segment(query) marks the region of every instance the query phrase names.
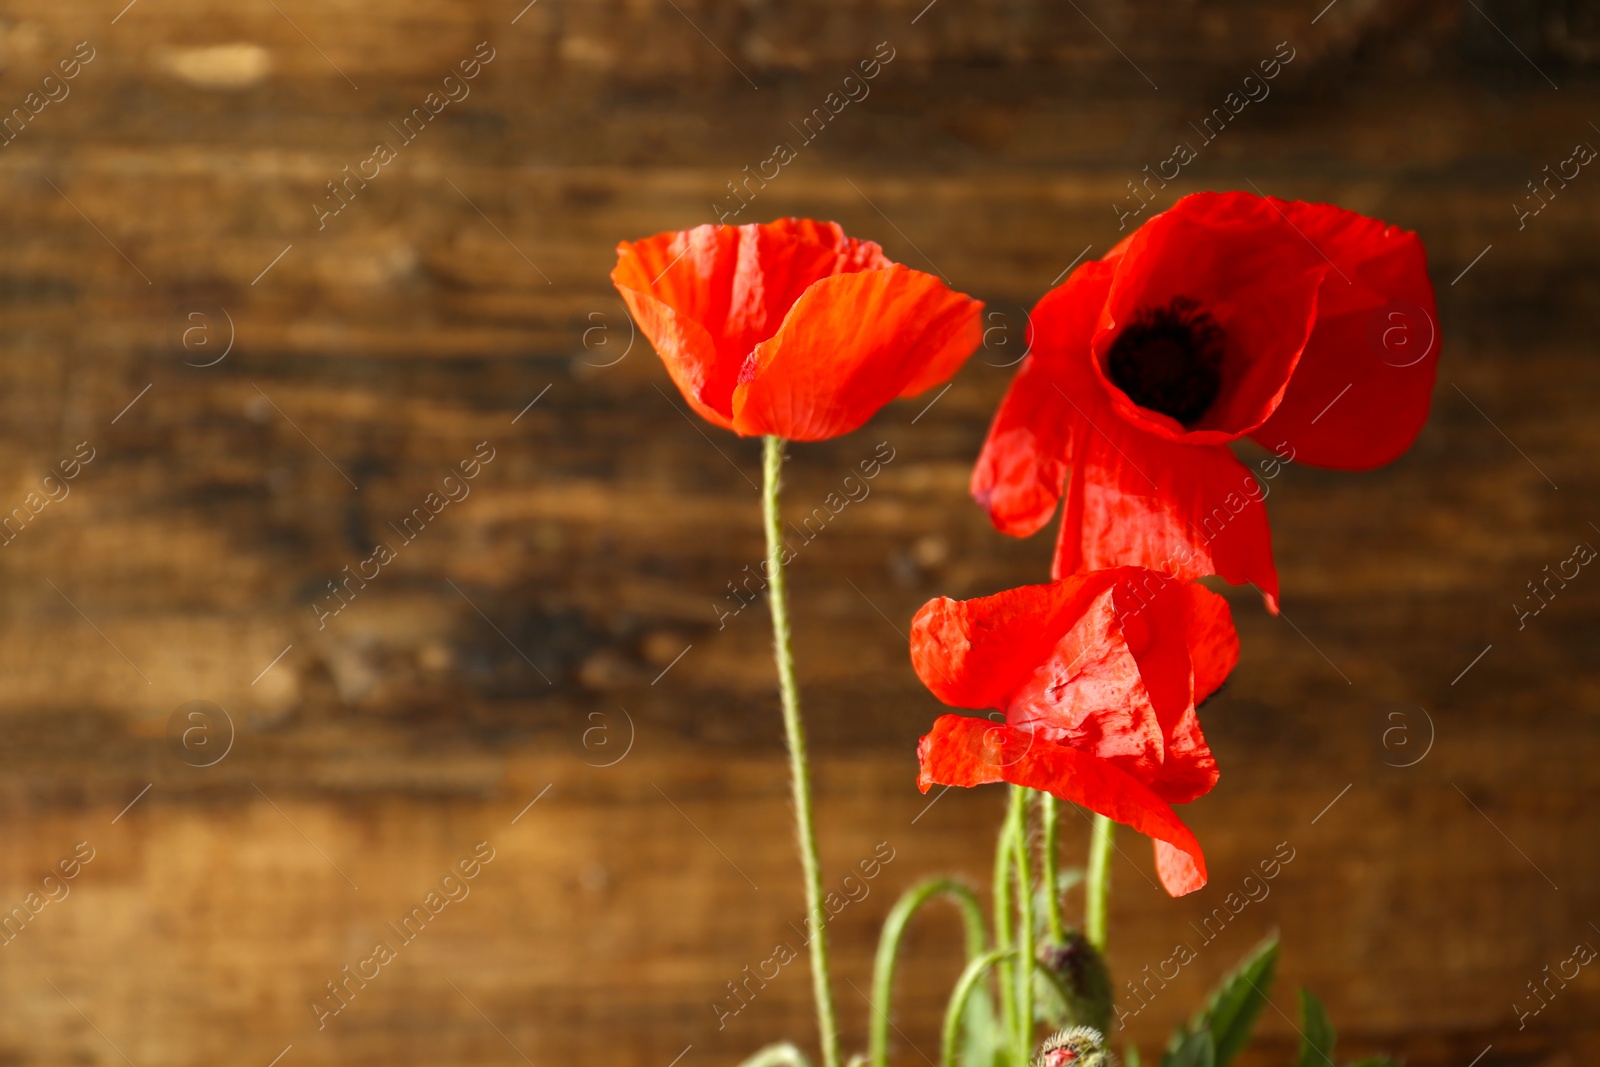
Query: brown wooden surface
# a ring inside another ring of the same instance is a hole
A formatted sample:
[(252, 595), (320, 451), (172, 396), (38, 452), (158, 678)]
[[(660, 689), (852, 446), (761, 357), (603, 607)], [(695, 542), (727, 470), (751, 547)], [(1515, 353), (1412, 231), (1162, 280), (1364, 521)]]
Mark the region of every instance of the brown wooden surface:
[[(470, 2), (0, 4), (0, 103), (11, 107), (83, 39), (96, 56), (0, 155), (0, 508), (18, 504), (82, 441), (96, 458), (0, 552), (0, 905), (11, 909), (83, 841), (95, 858), (0, 954), (0, 1063), (181, 1065), (320, 1064), (731, 1064), (767, 1040), (812, 1037), (805, 964), (796, 961), (720, 1031), (712, 1005), (801, 918), (766, 618), (757, 604), (718, 628), (715, 604), (760, 552), (757, 445), (688, 421), (647, 343), (635, 340), (606, 279), (616, 240), (712, 220), (712, 203), (885, 40), (896, 57), (742, 216), (826, 216), (988, 301), (1004, 326), (932, 409), (899, 403), (850, 438), (791, 449), (787, 506), (807, 513), (884, 440), (896, 457), (795, 565), (798, 637), (830, 885), (886, 840), (896, 856), (835, 924), (848, 1043), (864, 1042), (872, 937), (898, 889), (934, 870), (985, 880), (1000, 791), (953, 792), (932, 806), (914, 788), (914, 741), (939, 710), (909, 672), (902, 630), (926, 597), (979, 594), (1044, 575), (1049, 539), (1002, 539), (965, 496), (965, 479), (1020, 342), (1021, 313), (1080, 252), (1118, 239), (1111, 203), (1286, 38), (1297, 57), (1167, 191), (1241, 187), (1339, 203), (1421, 231), (1430, 251), (1447, 343), (1433, 418), (1412, 453), (1388, 469), (1358, 476), (1289, 468), (1268, 501), (1285, 592), (1281, 619), (1236, 595), (1244, 658), (1206, 722), (1224, 777), (1186, 816), (1208, 848), (1213, 886), (1176, 903), (1153, 887), (1147, 845), (1122, 836), (1111, 957), (1124, 978), (1163, 959), (1281, 841), (1295, 860), (1123, 1033), (1152, 1054), (1210, 983), (1267, 930), (1285, 937), (1277, 1007), (1292, 1015), (1297, 983), (1322, 994), (1351, 1054), (1383, 1048), (1438, 1066), (1588, 1065), (1600, 1057), (1600, 969), (1588, 968), (1520, 1031), (1512, 1004), (1584, 939), (1599, 946), (1597, 576), (1587, 568), (1520, 632), (1511, 604), (1595, 530), (1597, 177), (1586, 171), (1519, 232), (1514, 211), (1530, 178), (1600, 134), (1581, 3), (1562, 34), (1540, 10), (1436, 1), (1268, 4), (904, 2), (736, 4), (546, 0)], [(324, 1031), (308, 1004), (482, 840), (496, 858)], [(900, 989), (897, 1064), (937, 1057), (937, 1019), (957, 963), (957, 925), (942, 915), (916, 927)], [(393, 563), (320, 631), (312, 603), (485, 440), (496, 457)], [(321, 232), (311, 204), (485, 40), (496, 58)], [(213, 767), (189, 767), (171, 741), (174, 709), (194, 699), (226, 708), (235, 743)], [(1296, 1035), (1270, 1008), (1251, 1064), (1289, 1063)]]

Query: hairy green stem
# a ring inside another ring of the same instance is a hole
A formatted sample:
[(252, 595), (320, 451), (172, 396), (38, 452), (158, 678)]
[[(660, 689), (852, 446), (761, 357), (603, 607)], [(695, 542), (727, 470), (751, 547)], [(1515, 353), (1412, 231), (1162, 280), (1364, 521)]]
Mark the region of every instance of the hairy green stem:
[(810, 931), (808, 940), (814, 994), (819, 1026), (823, 1067), (840, 1067), (841, 1051), (830, 976), (822, 885), (815, 829), (803, 722), (801, 718), (789, 623), (779, 498), (784, 439), (769, 435), (764, 442), (764, 478), (763, 511), (768, 563), (769, 599), (773, 621), (775, 658), (779, 679), (783, 719), (788, 743), (797, 835), (801, 854)]
[[(1011, 927), (1011, 875), (1013, 852), (1010, 839), (1012, 819), (1008, 805), (1007, 814), (1002, 822), (996, 849), (992, 891), (992, 906), (995, 949), (1009, 953), (1013, 949)], [(1016, 1065), (1015, 1035), (1016, 1031), (1014, 984), (1014, 967), (1009, 962), (996, 968), (1002, 1025), (1002, 1032), (1006, 1035), (1007, 1059)], [(1013, 795), (1007, 804), (1015, 804)]]
[(880, 937), (875, 963), (872, 993), (873, 1013), (870, 1026), (868, 1063), (873, 1067), (888, 1067), (888, 1038), (891, 1021), (890, 1008), (893, 990), (894, 970), (900, 945), (910, 921), (923, 906), (939, 896), (949, 896), (961, 911), (965, 930), (967, 960), (972, 960), (984, 955), (986, 938), (983, 913), (977, 896), (970, 888), (949, 877), (934, 877), (915, 884), (900, 897), (885, 920)]
[(940, 1067), (955, 1067), (961, 1021), (973, 991), (989, 969), (1010, 955), (1010, 950), (998, 949), (971, 959), (957, 980), (948, 1004), (943, 1024)]
[(1035, 955), (1035, 928), (1034, 887), (1031, 874), (1028, 816), (1030, 789), (1013, 784), (1010, 835), (1016, 858), (1016, 901), (1018, 909), (1017, 1010), (1019, 1060), (1025, 1063), (1032, 1054), (1034, 1027), (1033, 1006)]
[(1042, 879), (1046, 892), (1046, 905), (1050, 936), (1053, 943), (1060, 945), (1066, 940), (1061, 906), (1059, 883), (1059, 802), (1053, 794), (1041, 793), (1040, 798), (1043, 839), (1043, 868)]
[(1097, 951), (1104, 953), (1107, 940), (1107, 912), (1110, 887), (1110, 860), (1116, 824), (1107, 816), (1096, 814), (1093, 821), (1093, 829), (1087, 867), (1085, 893), (1085, 934), (1089, 942)]

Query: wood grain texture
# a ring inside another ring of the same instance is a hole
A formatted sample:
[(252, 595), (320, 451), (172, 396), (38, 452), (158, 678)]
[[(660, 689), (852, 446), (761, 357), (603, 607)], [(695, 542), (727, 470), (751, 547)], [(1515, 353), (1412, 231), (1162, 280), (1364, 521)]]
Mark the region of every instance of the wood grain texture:
[[(21, 102), (83, 40), (95, 56), (0, 152), (0, 510), (18, 505), (85, 442), (94, 458), (0, 550), (0, 907), (16, 906), (82, 841), (95, 857), (0, 953), (0, 1064), (320, 1064), (731, 1064), (767, 1040), (812, 1037), (805, 963), (794, 962), (719, 1029), (715, 1003), (801, 921), (767, 621), (759, 603), (719, 622), (727, 588), (761, 557), (758, 445), (692, 422), (606, 281), (616, 241), (698, 223), (883, 41), (895, 57), (740, 217), (826, 216), (991, 303), (987, 345), (932, 407), (898, 403), (849, 438), (791, 449), (785, 505), (797, 523), (884, 441), (895, 457), (795, 564), (797, 638), (830, 886), (886, 841), (895, 856), (835, 923), (847, 1043), (863, 1044), (874, 931), (900, 888), (938, 870), (985, 882), (1000, 792), (916, 793), (913, 744), (939, 709), (909, 671), (903, 630), (930, 595), (975, 595), (1044, 576), (1049, 540), (999, 537), (964, 494), (969, 468), (1022, 343), (1023, 312), (1082, 251), (1098, 256), (1119, 238), (1114, 202), (1284, 40), (1296, 58), (1164, 191), (1235, 187), (1342, 204), (1420, 231), (1439, 287), (1446, 352), (1430, 425), (1394, 466), (1358, 476), (1290, 467), (1269, 499), (1285, 601), (1281, 618), (1234, 591), (1244, 658), (1206, 722), (1224, 777), (1186, 816), (1208, 849), (1213, 885), (1176, 903), (1155, 888), (1146, 844), (1124, 834), (1114, 873), (1112, 964), (1127, 979), (1167, 958), (1280, 842), (1296, 857), (1120, 1034), (1153, 1053), (1218, 975), (1272, 928), (1286, 943), (1276, 1007), (1290, 1014), (1299, 983), (1325, 998), (1348, 1055), (1386, 1048), (1423, 1067), (1577, 1064), (1600, 1058), (1600, 973), (1588, 968), (1520, 1029), (1513, 1005), (1582, 939), (1600, 944), (1598, 578), (1586, 570), (1521, 630), (1511, 605), (1579, 542), (1597, 540), (1595, 290), (1600, 204), (1586, 172), (1518, 229), (1525, 183), (1597, 134), (1584, 5), (1289, 3), (693, 2), (218, 2), (0, 4), (0, 105)], [(950, 914), (915, 926), (897, 1002), (896, 1064), (931, 1059), (960, 935)], [(495, 858), (321, 1030), (312, 1003), (482, 841)], [(314, 205), (483, 41), (495, 52), (470, 86), (320, 229)], [(494, 459), (410, 542), (394, 528), (485, 441)], [(398, 557), (323, 626), (313, 605), (380, 540)], [(227, 710), (232, 748), (175, 745), (193, 699)], [(1270, 1008), (1247, 1064), (1288, 1063), (1298, 1037)], [(1068, 849), (1080, 855), (1088, 827), (1068, 817)]]

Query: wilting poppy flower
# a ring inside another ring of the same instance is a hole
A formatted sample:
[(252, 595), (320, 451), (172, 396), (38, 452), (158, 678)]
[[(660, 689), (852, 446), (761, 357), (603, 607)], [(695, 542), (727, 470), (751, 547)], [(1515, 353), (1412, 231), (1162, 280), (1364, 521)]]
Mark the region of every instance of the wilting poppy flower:
[(994, 420), (972, 479), (972, 492), (1001, 532), (1027, 537), (1047, 522), (1061, 496), (1066, 495), (1053, 572), (1058, 577), (1103, 567), (1140, 564), (1184, 579), (1217, 573), (1231, 582), (1254, 582), (1275, 612), (1278, 586), (1264, 504), (1268, 490), (1226, 445), (1247, 435), (1279, 455), (1262, 463), (1270, 478), (1283, 461), (1358, 470), (1387, 463), (1408, 448), (1427, 417), (1437, 364), (1436, 303), (1417, 235), (1336, 207), (1230, 193), (1186, 196), (1045, 296), (1031, 314), (1030, 349)]
[(1207, 879), (1200, 845), (1171, 808), (1209, 792), (1219, 773), (1201, 730), (1195, 707), (1220, 686), (1238, 658), (1238, 640), (1225, 599), (1195, 583), (1172, 580), (1148, 569), (1127, 567), (1093, 572), (967, 601), (939, 598), (923, 606), (912, 623), (911, 657), (918, 676), (939, 699), (951, 706), (999, 711), (1004, 721), (954, 714), (941, 716), (919, 744), (919, 787), (926, 793), (933, 784), (969, 786), (1004, 781), (1044, 791), (1122, 822), (1155, 839), (1156, 867), (1165, 886), (1174, 897), (1202, 887)]
[(697, 413), (717, 425), (745, 435), (774, 435), (796, 440), (819, 440), (853, 431), (893, 398), (914, 395), (948, 379), (980, 343), (979, 302), (948, 288), (937, 278), (890, 261), (876, 243), (848, 237), (836, 223), (784, 218), (770, 224), (699, 227), (620, 244), (612, 279), (641, 329), (656, 348), (675, 383)]

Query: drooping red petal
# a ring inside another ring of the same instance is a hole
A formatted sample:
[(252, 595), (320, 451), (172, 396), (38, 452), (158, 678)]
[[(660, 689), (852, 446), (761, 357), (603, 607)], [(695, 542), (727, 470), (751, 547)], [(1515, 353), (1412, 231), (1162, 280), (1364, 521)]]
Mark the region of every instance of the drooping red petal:
[(1108, 592), (1116, 611), (1121, 638), (1144, 685), (1163, 734), (1169, 733), (1185, 710), (1192, 706), (1192, 671), (1189, 654), (1187, 599), (1181, 590), (1191, 583), (1171, 580), (1155, 572), (1139, 568), (1129, 568), (1124, 572), (1132, 576), (1145, 576), (1147, 580), (1121, 581)]
[[(1003, 708), (1007, 724), (1036, 736), (1111, 762), (1171, 802), (1164, 787), (1169, 776), (1165, 763), (1167, 726), (1187, 707), (1190, 671), (1181, 633), (1166, 644), (1176, 646), (1176, 657), (1151, 656), (1152, 645), (1142, 619), (1120, 617), (1115, 586), (1098, 593), (1046, 657), (1012, 694)], [(1125, 636), (1125, 621), (1140, 627), (1141, 649), (1135, 650)], [(1175, 707), (1157, 708), (1167, 698), (1176, 702)]]
[(1153, 840), (1156, 871), (1165, 889), (1174, 897), (1185, 895), (1203, 887), (1208, 881), (1202, 856), (1184, 851), (1158, 838)]
[[(1240, 193), (1202, 193), (1183, 197), (1170, 209), (1155, 216), (1124, 242), (1102, 315), (1091, 343), (1094, 366), (1117, 413), (1131, 423), (1161, 437), (1198, 444), (1220, 444), (1253, 430), (1271, 415), (1284, 395), (1316, 319), (1318, 292), (1330, 266), (1314, 247), (1298, 235), (1288, 217), (1262, 198)], [(1107, 367), (1111, 348), (1118, 335), (1141, 311), (1168, 307), (1176, 299), (1192, 300), (1223, 329), (1226, 341), (1221, 394), (1191, 430), (1164, 415), (1139, 406), (1112, 383)]]
[(1295, 461), (1340, 469), (1366, 469), (1392, 461), (1408, 448), (1426, 421), (1434, 386), (1440, 345), (1435, 297), (1422, 244), (1415, 234), (1330, 205), (1272, 201), (1335, 265), (1323, 279), (1317, 323), (1285, 395), (1274, 414), (1251, 436), (1269, 448), (1292, 448)]
[(886, 269), (839, 275), (814, 282), (794, 304), (774, 337), (757, 345), (741, 372), (733, 398), (734, 428), (743, 435), (773, 434), (793, 440), (817, 440), (840, 435), (859, 427), (884, 404), (937, 376), (948, 376), (980, 343), (979, 302), (951, 290), (933, 276), (894, 264)]
[[(1192, 581), (1170, 581), (1159, 594), (1184, 603), (1183, 623), (1168, 630), (1177, 632), (1187, 644), (1190, 679), (1188, 702), (1166, 730), (1166, 747), (1159, 776), (1149, 782), (1154, 790), (1171, 803), (1187, 803), (1212, 790), (1220, 776), (1216, 761), (1202, 732), (1197, 707), (1219, 688), (1238, 661), (1239, 641), (1226, 599)], [(1147, 681), (1156, 673), (1140, 664)]]
[[(1217, 782), (1218, 770), (1193, 711), (1192, 678), (1220, 679), (1232, 665), (1238, 646), (1226, 644), (1232, 626), (1220, 597), (1140, 568), (1118, 568), (1069, 578), (1049, 585), (1023, 587), (964, 602), (940, 598), (927, 603), (912, 622), (911, 654), (918, 676), (943, 701), (954, 706), (1001, 710), (1011, 726), (1115, 764), (1169, 803), (1186, 803), (1208, 792)], [(1197, 603), (1208, 613), (1198, 618), (1190, 603)], [(1191, 651), (1208, 659), (1192, 664)], [(1219, 616), (1211, 601), (1223, 605)]]
[(1003, 781), (1045, 791), (1061, 799), (1086, 807), (1151, 837), (1183, 855), (1185, 862), (1175, 862), (1158, 847), (1157, 868), (1169, 893), (1178, 897), (1206, 884), (1205, 862), (1199, 843), (1169, 805), (1132, 777), (1108, 762), (1001, 724), (969, 716), (943, 715), (936, 720), (930, 733), (919, 741), (919, 787), (925, 793), (935, 784), (969, 787)]
[(1061, 495), (1067, 475), (1074, 392), (1104, 388), (1092, 378), (1088, 364), (1089, 343), (1101, 313), (1114, 269), (1112, 263), (1091, 262), (1075, 270), (1065, 283), (1045, 295), (1030, 313), (1029, 350), (998, 409), (971, 477), (971, 493), (999, 531), (1018, 538), (1031, 535), (1047, 522)]
[(766, 225), (705, 226), (620, 244), (612, 278), (642, 331), (655, 346), (674, 381), (697, 413), (718, 425), (732, 429), (732, 396), (742, 365), (756, 345), (772, 336), (800, 295), (817, 280), (844, 273), (890, 266), (878, 245), (848, 237), (836, 224), (786, 218)]
[[(1158, 727), (1161, 744), (1153, 759), (1116, 761), (1168, 803), (1188, 803), (1209, 792), (1220, 778), (1216, 761), (1203, 736), (1195, 709), (1193, 681), (1196, 670), (1216, 670), (1213, 665), (1192, 664), (1190, 651), (1194, 638), (1189, 632), (1188, 589), (1197, 588), (1189, 582), (1166, 579), (1154, 572), (1129, 568), (1129, 574), (1148, 576), (1138, 583), (1124, 583), (1115, 588), (1120, 610), (1120, 625)], [(1115, 757), (1096, 748), (1098, 754)]]
[(1073, 437), (1074, 461), (1053, 569), (1056, 576), (1115, 566), (1143, 566), (1183, 580), (1216, 574), (1233, 583), (1252, 583), (1260, 589), (1270, 611), (1277, 611), (1278, 582), (1261, 485), (1225, 445), (1193, 445), (1167, 440), (1135, 428), (1110, 413), (1107, 405), (1099, 418), (1081, 417)]

